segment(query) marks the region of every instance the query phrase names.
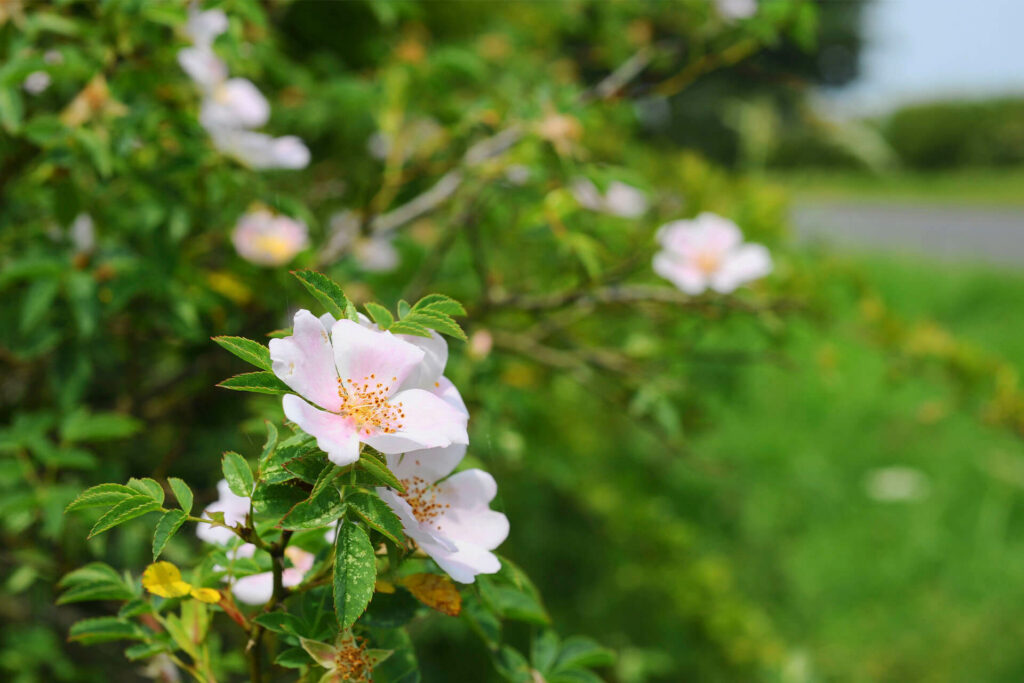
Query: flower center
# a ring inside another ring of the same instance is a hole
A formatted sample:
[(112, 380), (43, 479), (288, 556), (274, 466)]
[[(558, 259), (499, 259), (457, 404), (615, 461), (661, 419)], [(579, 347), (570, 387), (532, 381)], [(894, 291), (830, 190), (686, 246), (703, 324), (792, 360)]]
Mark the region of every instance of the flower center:
[(437, 500), (438, 493), (437, 486), (417, 476), (401, 480), (405, 489), (404, 493), (398, 493), (411, 507), (414, 516), (420, 523), (431, 523), (447, 509), (451, 507), (449, 503), (442, 503)]
[(292, 245), (288, 240), (278, 235), (260, 235), (253, 239), (254, 247), (276, 259), (288, 259), (292, 254)]
[(721, 253), (711, 250), (703, 250), (698, 252), (695, 258), (695, 265), (704, 275), (709, 275), (719, 269), (721, 261)]
[(392, 383), (397, 382), (397, 377), (391, 377), (391, 383), (385, 383), (377, 380), (375, 374), (371, 374), (360, 382), (352, 379), (338, 379), (338, 393), (343, 402), (337, 413), (355, 420), (358, 430), (367, 436), (377, 432), (388, 434), (394, 433), (404, 427), (405, 415), (402, 402), (392, 403), (388, 401), (391, 391)]
[(334, 661), (335, 668), (334, 673), (340, 674), (339, 680), (366, 681), (370, 680), (369, 675), (372, 669), (365, 652), (365, 642), (360, 639), (350, 638), (341, 643), (337, 646)]

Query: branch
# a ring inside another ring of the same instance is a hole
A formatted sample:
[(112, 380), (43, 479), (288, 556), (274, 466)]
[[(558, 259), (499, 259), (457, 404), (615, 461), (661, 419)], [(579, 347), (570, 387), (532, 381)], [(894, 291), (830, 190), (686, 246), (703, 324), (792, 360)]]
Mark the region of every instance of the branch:
[(753, 304), (733, 297), (718, 297), (712, 298), (691, 296), (672, 288), (646, 285), (621, 285), (592, 289), (580, 289), (547, 295), (528, 296), (524, 295), (513, 295), (491, 303), (495, 307), (514, 307), (520, 310), (529, 311), (555, 310), (571, 306), (589, 306), (601, 304), (661, 303), (692, 310), (711, 311), (725, 309), (749, 313), (776, 312), (796, 309), (800, 307), (795, 301), (780, 300), (764, 305)]

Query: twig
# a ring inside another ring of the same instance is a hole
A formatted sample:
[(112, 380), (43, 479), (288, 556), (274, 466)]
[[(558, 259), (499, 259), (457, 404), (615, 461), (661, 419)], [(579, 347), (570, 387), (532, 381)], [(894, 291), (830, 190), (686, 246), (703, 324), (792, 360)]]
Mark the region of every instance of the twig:
[(583, 93), (580, 98), (580, 102), (585, 104), (595, 100), (604, 100), (609, 99), (616, 94), (627, 84), (639, 75), (650, 63), (656, 53), (650, 46), (645, 46), (624, 62), (598, 83)]
[(663, 97), (668, 97), (678, 93), (700, 76), (717, 68), (734, 65), (752, 54), (761, 46), (760, 42), (752, 38), (747, 38), (736, 43), (720, 52), (705, 55), (689, 64), (675, 75), (663, 81), (654, 88), (654, 93)]
[(615, 285), (591, 290), (581, 289), (547, 295), (513, 295), (492, 303), (493, 307), (512, 307), (526, 311), (554, 310), (571, 306), (584, 306), (602, 304), (621, 304), (651, 302), (669, 304), (687, 309), (711, 311), (725, 309), (750, 313), (775, 312), (795, 309), (800, 306), (795, 302), (781, 299), (762, 306), (731, 297), (711, 298), (690, 296), (669, 287), (638, 285)]

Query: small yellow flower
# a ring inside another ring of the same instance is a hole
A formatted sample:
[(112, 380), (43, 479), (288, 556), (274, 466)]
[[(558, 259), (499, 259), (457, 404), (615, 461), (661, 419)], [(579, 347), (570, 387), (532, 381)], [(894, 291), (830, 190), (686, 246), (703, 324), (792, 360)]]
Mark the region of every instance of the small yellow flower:
[(180, 570), (170, 562), (161, 561), (152, 564), (147, 567), (142, 576), (142, 584), (149, 592), (164, 598), (174, 598), (190, 596), (205, 603), (216, 603), (220, 601), (220, 592), (210, 588), (195, 587), (182, 579)]

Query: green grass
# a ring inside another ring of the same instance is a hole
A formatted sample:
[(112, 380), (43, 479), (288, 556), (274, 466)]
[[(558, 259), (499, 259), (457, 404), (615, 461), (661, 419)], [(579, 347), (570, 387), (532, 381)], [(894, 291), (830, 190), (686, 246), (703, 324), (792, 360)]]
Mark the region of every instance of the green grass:
[[(736, 562), (750, 596), (764, 604), (795, 652), (809, 660), (810, 681), (1020, 681), (1024, 675), (1024, 626), (1019, 606), (1024, 603), (1024, 490), (991, 474), (993, 461), (1024, 469), (1024, 441), (979, 421), (977, 401), (962, 397), (940, 373), (898, 373), (888, 353), (869, 342), (858, 320), (853, 296), (836, 294), (836, 322), (827, 328), (803, 328), (789, 350), (792, 367), (760, 366), (736, 394), (717, 402), (712, 417), (718, 427), (699, 438), (694, 450), (719, 466), (725, 480), (703, 485), (686, 466), (675, 471), (676, 487), (706, 487), (721, 522), (717, 537)], [(861, 263), (892, 307), (907, 319), (934, 319), (969, 340), (1024, 366), (1024, 320), (1017, 312), (1024, 295), (1024, 277), (1013, 274), (870, 258)], [(867, 496), (863, 479), (873, 468), (902, 464), (922, 471), (930, 482), (930, 495), (916, 502), (882, 503)]]
[(822, 170), (791, 172), (771, 172), (767, 179), (786, 186), (797, 201), (849, 200), (864, 199), (880, 201), (926, 201), (930, 203), (1003, 205), (1016, 206), (1024, 205), (1024, 167), (1000, 170), (986, 169), (967, 169), (927, 174), (910, 172), (876, 175), (862, 172)]

